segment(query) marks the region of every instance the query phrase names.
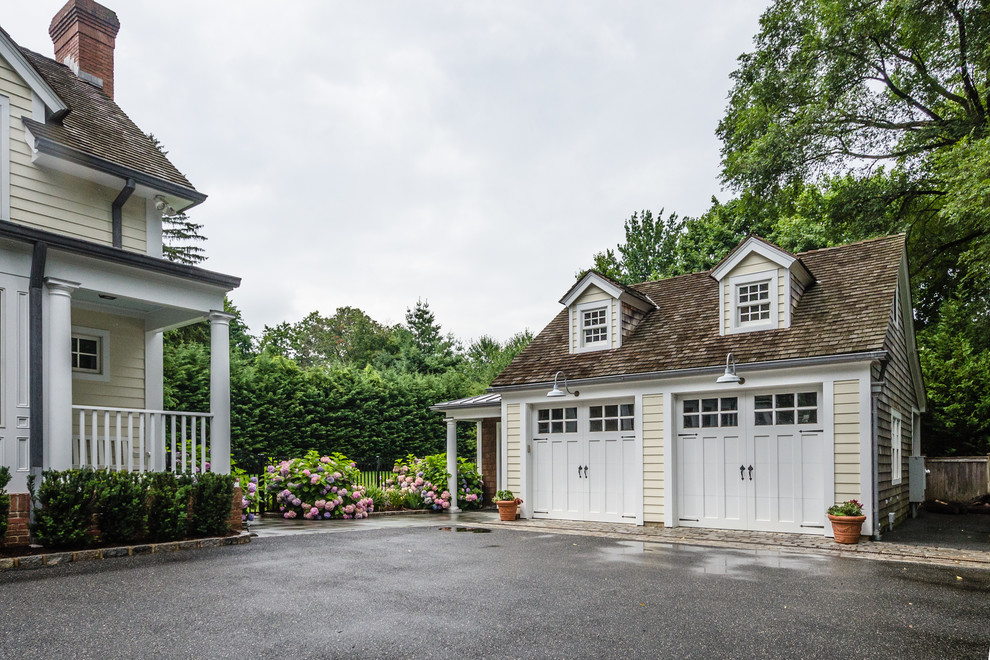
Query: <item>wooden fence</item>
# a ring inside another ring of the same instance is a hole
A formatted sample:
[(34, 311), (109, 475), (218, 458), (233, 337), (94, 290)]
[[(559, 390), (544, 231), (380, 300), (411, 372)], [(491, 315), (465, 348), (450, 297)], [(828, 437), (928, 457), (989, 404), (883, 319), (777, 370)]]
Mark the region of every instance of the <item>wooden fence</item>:
[(990, 456), (974, 456), (972, 457), (959, 457), (925, 458), (925, 466), (929, 471), (926, 484), (926, 499), (961, 502), (966, 502), (990, 492)]

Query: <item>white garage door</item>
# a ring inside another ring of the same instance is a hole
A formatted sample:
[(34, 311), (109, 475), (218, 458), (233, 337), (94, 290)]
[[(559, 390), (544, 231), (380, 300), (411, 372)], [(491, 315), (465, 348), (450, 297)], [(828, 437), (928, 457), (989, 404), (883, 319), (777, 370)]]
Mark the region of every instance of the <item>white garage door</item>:
[(824, 527), (824, 483), (825, 475), (823, 433), (819, 421), (820, 392), (800, 388), (734, 396), (716, 395), (684, 397), (678, 401), (677, 439), (678, 523), (684, 526), (815, 533), (820, 533)]
[(612, 522), (636, 522), (636, 491), (639, 481), (636, 477), (637, 462), (635, 451), (634, 404), (617, 402), (581, 406), (545, 407), (535, 410), (533, 436), (533, 517)]

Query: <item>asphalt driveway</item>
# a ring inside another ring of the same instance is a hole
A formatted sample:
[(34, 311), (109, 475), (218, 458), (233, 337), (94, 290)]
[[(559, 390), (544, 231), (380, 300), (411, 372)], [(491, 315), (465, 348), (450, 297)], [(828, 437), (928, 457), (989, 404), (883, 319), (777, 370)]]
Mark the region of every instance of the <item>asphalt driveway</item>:
[(43, 570), (0, 573), (0, 658), (237, 658), (252, 657), (405, 658), (604, 657), (641, 658), (986, 658), (990, 647), (990, 572), (839, 558), (642, 543), (498, 529), (485, 533), (429, 526), (255, 539), (250, 545), (67, 565)]

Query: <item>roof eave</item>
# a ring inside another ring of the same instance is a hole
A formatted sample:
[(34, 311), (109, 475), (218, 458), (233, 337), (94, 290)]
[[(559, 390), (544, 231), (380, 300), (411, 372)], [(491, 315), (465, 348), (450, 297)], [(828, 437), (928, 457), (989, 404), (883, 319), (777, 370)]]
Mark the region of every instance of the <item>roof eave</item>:
[[(765, 369), (778, 369), (887, 359), (889, 353), (885, 350), (870, 351), (844, 354), (835, 354), (802, 358), (792, 358), (759, 362), (738, 364), (736, 368), (741, 372)], [(592, 377), (581, 379), (568, 379), (568, 386), (608, 384), (721, 373), (725, 367), (721, 365), (616, 375)], [(553, 382), (548, 380), (536, 382), (489, 387), (486, 391), (494, 393), (540, 389), (552, 386)]]
[(48, 109), (53, 118), (63, 117), (69, 110), (69, 106), (65, 103), (31, 63), (26, 59), (20, 49), (4, 31), (0, 28), (0, 54), (41, 100)]
[(145, 186), (150, 189), (189, 203), (175, 207), (177, 211), (186, 210), (207, 200), (207, 195), (192, 188), (180, 185), (169, 181), (85, 152), (44, 137), (35, 136), (30, 129), (31, 118), (22, 117), (29, 140), (33, 140), (32, 150), (36, 161), (38, 153), (122, 180), (133, 179), (137, 184)]

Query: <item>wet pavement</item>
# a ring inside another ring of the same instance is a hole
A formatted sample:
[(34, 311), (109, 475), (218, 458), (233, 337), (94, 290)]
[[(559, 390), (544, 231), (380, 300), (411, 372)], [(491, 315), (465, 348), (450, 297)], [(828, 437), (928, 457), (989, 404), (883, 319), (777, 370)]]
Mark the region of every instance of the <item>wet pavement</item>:
[(847, 561), (827, 556), (781, 552), (763, 545), (740, 549), (574, 535), (535, 528), (521, 531), (484, 512), (453, 516), (408, 516), (324, 525), (320, 529), (288, 525), (241, 546), (122, 558), (114, 562), (90, 562), (0, 575), (0, 660), (151, 658), (566, 658), (924, 658), (981, 659), (987, 658), (990, 571), (877, 561)]
[(458, 514), (407, 514), (374, 516), (366, 520), (305, 521), (265, 518), (251, 524), (251, 530), (263, 538), (304, 534), (317, 534), (413, 527), (462, 527), (466, 529), (491, 528), (605, 538), (641, 543), (657, 543), (746, 550), (764, 550), (797, 554), (810, 554), (950, 566), (962, 566), (990, 571), (990, 545), (984, 541), (990, 532), (984, 533), (990, 526), (990, 516), (947, 516), (923, 512), (918, 519), (910, 519), (878, 542), (863, 537), (859, 544), (845, 545), (823, 536), (780, 533), (690, 528), (666, 528), (619, 524), (537, 519), (502, 522), (495, 511), (472, 511)]

